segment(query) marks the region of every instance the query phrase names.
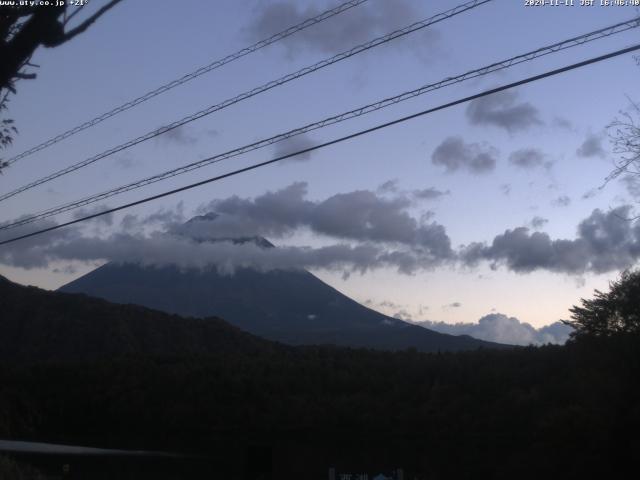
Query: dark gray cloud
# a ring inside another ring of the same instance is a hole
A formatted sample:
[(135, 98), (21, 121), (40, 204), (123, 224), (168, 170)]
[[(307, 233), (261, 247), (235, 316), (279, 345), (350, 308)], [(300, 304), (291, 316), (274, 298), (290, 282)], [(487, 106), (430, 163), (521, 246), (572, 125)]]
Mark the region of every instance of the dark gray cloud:
[(187, 146), (195, 144), (197, 142), (197, 138), (189, 131), (188, 127), (184, 126), (181, 126), (168, 131), (157, 137), (157, 142), (163, 144), (175, 144), (181, 146)]
[(528, 323), (522, 322), (514, 317), (509, 317), (500, 313), (493, 313), (483, 317), (476, 323), (463, 323), (449, 324), (442, 322), (420, 322), (419, 325), (443, 333), (455, 335), (468, 335), (482, 340), (514, 345), (521, 345), (564, 344), (568, 338), (572, 328), (560, 322), (556, 322), (550, 325), (536, 329)]
[(583, 194), (581, 198), (584, 200), (587, 200), (593, 198), (600, 193), (601, 190), (598, 188), (592, 188)]
[(604, 137), (602, 134), (598, 135), (589, 133), (580, 147), (576, 150), (576, 154), (581, 157), (589, 158), (590, 157), (597, 157), (604, 158), (606, 154), (602, 144)]
[[(43, 267), (56, 260), (141, 262), (147, 264), (176, 264), (182, 266), (205, 266), (214, 264), (220, 269), (231, 271), (240, 266), (252, 266), (259, 269), (288, 268), (324, 268), (346, 272), (363, 272), (370, 269), (389, 267), (408, 274), (446, 262), (454, 262), (455, 255), (444, 227), (436, 223), (414, 218), (406, 211), (413, 201), (407, 194), (384, 199), (373, 192), (364, 190), (335, 195), (320, 201), (306, 200), (306, 183), (295, 183), (279, 191), (268, 192), (253, 199), (246, 199), (235, 196), (210, 202), (203, 211), (212, 212), (185, 223), (181, 210), (161, 210), (145, 217), (125, 215), (118, 233), (109, 236), (86, 233), (90, 228), (67, 228), (5, 247), (0, 252), (0, 263), (24, 268)], [(239, 237), (266, 236), (280, 238), (294, 233), (299, 229), (306, 229), (331, 238), (338, 243), (321, 248), (287, 247), (264, 249), (252, 243), (236, 245), (228, 240)], [(54, 224), (43, 222), (2, 233), (0, 240)]]
[(571, 198), (566, 195), (562, 195), (552, 201), (551, 204), (556, 207), (566, 207), (570, 205), (571, 203)]
[[(84, 207), (78, 209), (73, 212), (72, 219), (79, 219), (84, 217), (102, 213), (109, 209), (109, 207), (105, 205), (98, 205), (86, 208)], [(113, 213), (110, 213), (97, 216), (95, 220), (105, 225), (110, 226), (113, 224)]]
[(432, 200), (437, 199), (450, 194), (450, 190), (443, 191), (433, 187), (423, 189), (415, 190), (412, 193), (413, 197), (420, 200)]
[(460, 170), (467, 170), (476, 174), (488, 173), (494, 170), (497, 162), (498, 151), (493, 147), (487, 144), (471, 143), (466, 143), (460, 136), (453, 136), (445, 139), (432, 153), (431, 160), (433, 164), (443, 166), (447, 172), (454, 172)]
[(636, 174), (631, 175), (626, 175), (620, 179), (626, 189), (628, 194), (636, 201), (640, 201), (640, 175)]
[[(290, 268), (326, 268), (347, 274), (381, 268), (392, 268), (405, 274), (457, 263), (468, 267), (488, 261), (493, 268), (504, 266), (513, 271), (523, 273), (540, 270), (579, 275), (589, 272), (601, 273), (628, 268), (640, 259), (640, 222), (629, 222), (631, 206), (623, 206), (605, 213), (597, 209), (578, 225), (576, 238), (553, 240), (548, 234), (519, 227), (496, 236), (491, 243), (473, 243), (455, 251), (443, 226), (431, 221), (431, 215), (414, 218), (408, 211), (413, 202), (410, 194), (386, 198), (366, 190), (337, 194), (323, 200), (307, 200), (305, 183), (295, 183), (287, 187), (249, 199), (234, 196), (209, 202), (203, 209), (210, 213), (185, 223), (182, 211), (160, 210), (145, 217), (125, 216), (117, 233), (106, 235), (103, 229), (94, 229), (95, 224), (68, 227), (0, 247), (0, 264), (29, 269), (48, 267), (51, 262), (75, 260), (85, 262), (108, 261), (153, 263), (203, 267), (213, 265), (227, 272), (246, 265), (259, 269)], [(286, 247), (267, 249), (251, 242), (235, 245), (230, 238), (261, 236), (282, 238), (302, 230), (320, 234), (333, 244), (323, 247)], [(6, 239), (56, 225), (50, 221), (42, 221), (0, 233), (0, 240)], [(533, 219), (541, 226), (544, 219)]]
[(543, 124), (539, 117), (539, 110), (528, 102), (517, 102), (518, 94), (514, 91), (508, 90), (474, 100), (470, 102), (466, 110), (466, 115), (472, 125), (490, 125), (499, 127), (504, 129), (511, 133), (528, 129), (530, 127)]
[(400, 197), (389, 200), (379, 198), (370, 191), (356, 191), (351, 193), (335, 195), (316, 205), (307, 225), (319, 233), (341, 238), (402, 244), (428, 252), (439, 258), (449, 258), (452, 254), (449, 239), (443, 226), (435, 223), (422, 223), (409, 215), (406, 210), (409, 205), (407, 199)]
[(71, 265), (67, 265), (61, 268), (56, 268), (52, 269), (53, 273), (69, 275), (72, 275), (77, 273), (77, 269), (73, 266)]
[(307, 184), (303, 182), (297, 182), (275, 192), (268, 192), (253, 199), (232, 196), (224, 199), (216, 199), (200, 207), (199, 212), (204, 214), (212, 212), (218, 214), (214, 222), (205, 222), (189, 223), (184, 227), (188, 235), (202, 238), (207, 237), (219, 238), (224, 237), (228, 238), (258, 235), (273, 237), (283, 237), (291, 234), (305, 223), (307, 217), (315, 204), (305, 199), (307, 192)]
[[(238, 244), (231, 241), (196, 241), (185, 236), (159, 232), (148, 234), (117, 233), (107, 236), (90, 236), (82, 233), (76, 228), (70, 227), (5, 246), (0, 251), (0, 264), (27, 269), (48, 267), (52, 262), (67, 261), (93, 262), (100, 261), (135, 263), (146, 265), (176, 265), (183, 268), (216, 268), (221, 274), (233, 274), (237, 268), (253, 268), (259, 270), (317, 268), (338, 271), (348, 274), (355, 272), (363, 273), (371, 269), (384, 268), (395, 268), (402, 273), (412, 273), (418, 269), (428, 267), (431, 258), (423, 256), (418, 252), (401, 252), (396, 256), (393, 250), (372, 243), (352, 245), (342, 243), (321, 247), (292, 247), (264, 248), (252, 242)], [(20, 234), (54, 224), (43, 222), (13, 233)], [(0, 239), (9, 237), (3, 234)]]
[[(56, 258), (49, 253), (51, 246), (64, 242), (70, 242), (80, 238), (81, 234), (77, 227), (68, 227), (27, 238), (0, 247), (0, 264), (28, 269), (48, 267), (50, 262)], [(56, 226), (56, 222), (47, 219), (7, 230), (0, 231), (0, 240), (6, 240), (33, 232), (40, 229), (45, 229)], [(21, 220), (28, 217), (23, 215), (16, 220)], [(0, 223), (0, 227), (7, 224), (6, 223)]]
[[(306, 135), (302, 134), (302, 135), (295, 136), (281, 142), (276, 143), (274, 149), (274, 154), (273, 158), (275, 158), (290, 154), (307, 149), (316, 145), (316, 142)], [(310, 159), (312, 152), (306, 152), (286, 159), (286, 161), (305, 161)]]
[(549, 220), (538, 216), (533, 217), (533, 218), (529, 224), (533, 229), (539, 229), (541, 228), (548, 223)]
[(375, 193), (382, 194), (396, 194), (396, 196), (404, 196), (408, 198), (410, 197), (418, 201), (426, 201), (435, 200), (451, 193), (449, 190), (444, 191), (434, 187), (428, 187), (420, 189), (416, 189), (409, 191), (400, 189), (398, 179), (393, 179), (385, 182), (378, 186)]
[(443, 309), (459, 308), (462, 307), (462, 303), (458, 302), (452, 302), (452, 303), (445, 305), (442, 306)]
[[(360, 5), (333, 18), (306, 29), (282, 40), (277, 44), (284, 47), (291, 58), (306, 51), (319, 52), (326, 54), (336, 54), (402, 27), (406, 26), (418, 20), (421, 16), (412, 3), (406, 0), (394, 0)], [(269, 1), (261, 4), (250, 24), (245, 30), (251, 40), (255, 41), (263, 39), (319, 14), (324, 9), (313, 6), (304, 6), (298, 2), (290, 1)], [(427, 28), (420, 33), (420, 50), (424, 50), (437, 41), (438, 36), (433, 28)], [(405, 49), (414, 47), (404, 45)]]
[(523, 148), (511, 153), (509, 157), (509, 162), (514, 166), (525, 169), (531, 169), (545, 165), (545, 161), (546, 155), (541, 150), (534, 148)]
[(395, 193), (399, 191), (398, 183), (398, 179), (393, 179), (385, 182), (380, 185), (376, 190), (377, 193)]
[(482, 243), (474, 243), (462, 249), (461, 260), (468, 265), (474, 265), (483, 260), (491, 262), (493, 268), (503, 265), (513, 271), (523, 273), (539, 270), (544, 270), (572, 274), (581, 274), (587, 272), (601, 273), (629, 268), (635, 264), (640, 257), (640, 222), (631, 222), (627, 220), (631, 207), (626, 205), (605, 213), (598, 209), (594, 210), (591, 215), (579, 224), (576, 238), (572, 240), (561, 239), (553, 241), (547, 233), (531, 232), (527, 227), (519, 227), (496, 236), (490, 245)]
[(144, 216), (140, 216), (133, 214), (126, 214), (122, 219), (120, 223), (121, 230), (130, 231), (141, 231), (148, 227), (157, 227), (168, 228), (177, 227), (185, 222), (184, 209), (184, 205), (181, 200), (174, 209), (169, 209), (163, 208)]
[(345, 240), (394, 244), (412, 248), (438, 259), (452, 258), (453, 254), (449, 239), (443, 226), (436, 223), (416, 219), (407, 212), (413, 201), (406, 195), (397, 195), (389, 199), (367, 189), (334, 195), (322, 201), (310, 201), (306, 199), (307, 184), (298, 182), (276, 192), (269, 192), (254, 199), (243, 199), (236, 197), (212, 201), (200, 210), (216, 212), (219, 216), (215, 221), (199, 228), (210, 228), (213, 235), (230, 237), (247, 235), (286, 236), (301, 228), (307, 228), (316, 233)]
[(123, 169), (129, 169), (133, 167), (135, 165), (133, 157), (127, 152), (124, 153), (115, 157), (114, 162), (118, 166)]

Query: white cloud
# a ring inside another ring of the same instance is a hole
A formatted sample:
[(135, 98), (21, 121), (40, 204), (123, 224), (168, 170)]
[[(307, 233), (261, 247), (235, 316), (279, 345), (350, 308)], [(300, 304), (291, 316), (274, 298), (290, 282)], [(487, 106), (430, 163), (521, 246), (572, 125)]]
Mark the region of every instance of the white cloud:
[(521, 345), (564, 344), (568, 338), (572, 328), (559, 322), (537, 329), (525, 322), (520, 321), (514, 317), (509, 317), (500, 313), (492, 313), (483, 317), (476, 323), (465, 323), (449, 324), (442, 322), (433, 322), (429, 321), (417, 323), (420, 325), (439, 332), (455, 335), (468, 335), (478, 339), (513, 345)]

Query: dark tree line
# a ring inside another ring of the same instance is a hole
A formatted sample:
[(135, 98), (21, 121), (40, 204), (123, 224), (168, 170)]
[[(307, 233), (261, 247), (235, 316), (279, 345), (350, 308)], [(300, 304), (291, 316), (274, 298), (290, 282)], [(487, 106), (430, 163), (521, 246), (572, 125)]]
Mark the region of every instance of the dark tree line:
[(393, 353), (320, 347), (265, 352), (248, 356), (242, 352), (177, 358), (133, 357), (82, 363), (41, 363), (30, 365), (5, 365), (0, 372), (0, 436), (118, 448), (179, 450), (238, 459), (249, 444), (270, 445), (283, 472), (303, 468), (323, 474), (329, 461), (355, 468), (385, 460), (431, 478), (554, 478), (561, 472), (571, 477), (592, 472), (605, 472), (610, 466), (633, 462), (640, 443), (636, 434), (640, 426), (640, 351), (637, 337), (617, 336), (612, 338), (583, 340), (564, 347), (524, 348), (512, 351), (483, 351), (449, 354), (422, 354), (410, 351)]
[[(628, 272), (613, 284), (609, 293), (600, 293), (573, 310), (576, 334), (568, 345), (452, 353), (424, 354), (413, 350), (389, 352), (331, 347), (288, 347), (258, 339), (215, 320), (182, 319), (139, 307), (112, 306), (119, 318), (108, 317), (106, 302), (81, 295), (57, 294), (0, 282), (1, 331), (0, 396), (0, 438), (29, 439), (107, 447), (195, 452), (215, 457), (220, 469), (232, 472), (253, 444), (270, 449), (278, 478), (298, 478), (292, 472), (306, 472), (308, 478), (325, 478), (327, 464), (341, 465), (346, 472), (362, 467), (401, 466), (419, 478), (578, 478), (611, 477), (614, 467), (632, 463), (640, 446), (640, 333), (637, 329), (639, 274)], [(27, 310), (19, 304), (34, 304), (43, 293), (52, 298), (46, 310)]]

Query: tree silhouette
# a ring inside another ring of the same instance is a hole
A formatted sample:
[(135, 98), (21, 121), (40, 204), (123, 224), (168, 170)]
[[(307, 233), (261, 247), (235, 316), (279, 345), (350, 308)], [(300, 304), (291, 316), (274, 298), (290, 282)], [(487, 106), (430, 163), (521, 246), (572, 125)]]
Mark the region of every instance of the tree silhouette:
[[(0, 122), (0, 149), (5, 148), (12, 143), (13, 139), (13, 135), (17, 133), (17, 128), (12, 124), (14, 123), (12, 119), (2, 119)], [(8, 90), (0, 99), (0, 112), (1, 112), (7, 109), (8, 97)], [(0, 158), (0, 174), (3, 168), (7, 166), (7, 163)]]
[(0, 45), (0, 89), (12, 88), (12, 83), (19, 79), (34, 79), (36, 74), (24, 72), (24, 68), (30, 66), (29, 61), (33, 53), (39, 46), (52, 47), (60, 46), (85, 31), (99, 18), (122, 0), (111, 0), (94, 13), (72, 28), (67, 28), (71, 21), (84, 7), (78, 8), (68, 15), (68, 2), (58, 6), (53, 5), (41, 6), (4, 6), (0, 8), (0, 37), (2, 41)]
[(589, 300), (581, 299), (582, 306), (575, 306), (570, 309), (572, 320), (562, 322), (575, 328), (571, 335), (574, 340), (583, 337), (606, 337), (621, 333), (640, 333), (640, 270), (623, 272), (620, 279), (610, 284), (610, 291), (605, 293), (595, 289), (594, 298)]
[[(19, 80), (36, 78), (36, 74), (31, 70), (38, 65), (30, 64), (30, 59), (37, 48), (41, 46), (50, 48), (60, 46), (85, 31), (99, 18), (122, 0), (110, 0), (95, 12), (71, 28), (70, 23), (85, 7), (79, 6), (69, 14), (69, 2), (57, 2), (61, 5), (55, 5), (53, 1), (46, 5), (27, 5), (31, 2), (15, 2), (15, 5), (0, 5), (0, 113), (7, 108), (8, 95), (16, 93), (15, 83)], [(1, 119), (0, 124), (0, 149), (12, 144), (13, 136), (17, 131), (11, 119)], [(0, 171), (7, 164), (0, 159)]]
[[(619, 117), (613, 120), (607, 127), (609, 134), (609, 139), (613, 147), (613, 151), (619, 158), (615, 160), (615, 168), (606, 180), (614, 179), (624, 174), (640, 176), (640, 104), (629, 97), (629, 106), (626, 111), (621, 111)], [(640, 56), (636, 56), (636, 62), (640, 67)]]

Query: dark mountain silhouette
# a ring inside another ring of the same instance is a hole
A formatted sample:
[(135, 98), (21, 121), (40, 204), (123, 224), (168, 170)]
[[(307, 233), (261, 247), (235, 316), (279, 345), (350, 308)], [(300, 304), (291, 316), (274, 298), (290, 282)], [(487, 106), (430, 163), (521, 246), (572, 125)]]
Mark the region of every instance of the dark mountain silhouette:
[(83, 295), (52, 292), (33, 287), (27, 287), (15, 284), (0, 275), (0, 361), (55, 361), (88, 360), (131, 355), (200, 355), (268, 351), (276, 345), (253, 336), (217, 318), (196, 319), (180, 317), (134, 305), (120, 305)]
[[(109, 263), (62, 287), (59, 291), (71, 293), (82, 293), (122, 304), (137, 304), (169, 313), (192, 317), (217, 316), (244, 330), (259, 336), (293, 345), (325, 344), (393, 350), (413, 347), (421, 351), (451, 351), (500, 346), (465, 336), (455, 336), (439, 333), (392, 318), (365, 307), (339, 292), (305, 270), (275, 270), (263, 272), (247, 268), (238, 269), (233, 275), (221, 275), (215, 268), (201, 269), (183, 269), (172, 266), (148, 266)], [(239, 243), (253, 242), (264, 248), (275, 248), (266, 239), (259, 237), (246, 237), (232, 240)], [(187, 224), (216, 218), (208, 215), (191, 219)], [(221, 241), (214, 240), (192, 235), (198, 241)]]

